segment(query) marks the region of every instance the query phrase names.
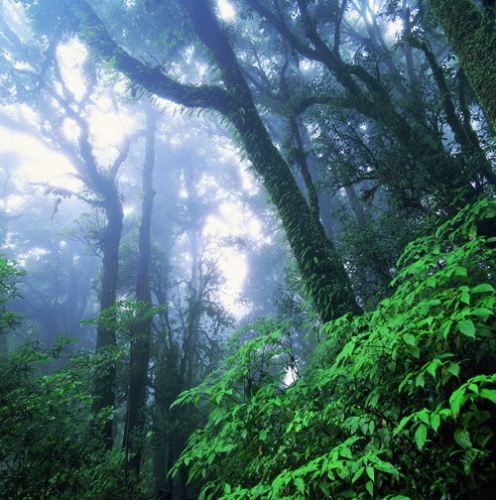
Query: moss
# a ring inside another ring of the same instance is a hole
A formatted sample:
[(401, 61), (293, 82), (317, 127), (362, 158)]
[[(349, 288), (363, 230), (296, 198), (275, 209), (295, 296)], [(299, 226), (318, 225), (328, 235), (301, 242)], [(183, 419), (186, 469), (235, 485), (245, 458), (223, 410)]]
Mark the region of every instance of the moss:
[(465, 73), (492, 125), (496, 132), (496, 96), (494, 76), (496, 75), (496, 17), (494, 7), (487, 8), (481, 10), (470, 0), (431, 0), (430, 4), (446, 33), (448, 39), (459, 58)]

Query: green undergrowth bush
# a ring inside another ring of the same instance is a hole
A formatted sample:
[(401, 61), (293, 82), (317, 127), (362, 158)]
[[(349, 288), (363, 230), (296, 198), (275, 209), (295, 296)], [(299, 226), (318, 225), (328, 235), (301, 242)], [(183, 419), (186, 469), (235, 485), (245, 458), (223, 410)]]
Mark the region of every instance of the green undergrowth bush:
[(204, 478), (203, 498), (249, 499), (357, 498), (413, 499), (494, 498), (496, 472), (496, 381), (495, 296), (496, 239), (494, 235), (496, 201), (485, 199), (465, 208), (431, 235), (409, 244), (400, 260), (391, 296), (370, 313), (354, 318), (346, 316), (325, 325), (322, 342), (292, 385), (287, 375), (294, 362), (285, 340), (285, 326), (267, 322), (255, 326), (260, 336), (234, 350), (223, 368), (207, 378), (203, 384), (182, 394), (175, 404), (197, 404), (201, 410), (211, 408), (207, 424), (192, 436), (175, 469), (188, 465), (191, 479)]
[[(103, 446), (99, 430), (107, 419), (112, 417), (112, 409), (106, 409), (96, 415), (93, 411), (92, 382), (96, 371), (106, 370), (117, 361), (118, 353), (110, 351), (97, 356), (87, 353), (75, 353), (65, 348), (68, 341), (62, 339), (51, 348), (43, 349), (35, 342), (18, 346), (11, 352), (6, 351), (7, 342), (1, 343), (0, 356), (0, 499), (101, 499), (130, 498), (129, 493), (134, 486), (124, 476), (124, 456), (121, 450), (109, 450)], [(16, 267), (14, 263), (0, 256), (0, 337), (12, 333), (12, 329), (19, 323), (17, 316), (9, 310), (9, 301), (17, 295), (17, 283), (23, 274)], [(59, 365), (55, 371), (53, 365)]]
[(40, 368), (64, 355), (64, 351), (56, 352), (42, 352), (35, 343), (23, 345), (0, 361), (0, 498), (15, 499), (55, 498), (60, 499), (103, 499), (126, 498), (127, 488), (124, 476), (124, 456), (121, 450), (106, 450), (99, 436), (99, 431), (105, 420), (112, 417), (112, 410), (106, 410), (96, 415), (92, 412), (91, 375), (102, 365), (108, 365), (108, 359), (97, 360), (94, 355), (72, 355), (70, 361), (65, 360), (65, 367), (44, 375), (40, 374)]

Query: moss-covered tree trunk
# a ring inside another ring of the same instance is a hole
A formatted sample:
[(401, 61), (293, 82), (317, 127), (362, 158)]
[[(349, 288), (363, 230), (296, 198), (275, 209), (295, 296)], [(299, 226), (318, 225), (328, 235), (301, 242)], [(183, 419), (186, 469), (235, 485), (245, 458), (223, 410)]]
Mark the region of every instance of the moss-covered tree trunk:
[(357, 311), (358, 307), (343, 265), (331, 242), (327, 239), (323, 228), (301, 193), (287, 164), (273, 143), (258, 113), (250, 90), (247, 84), (225, 33), (220, 28), (208, 0), (189, 0), (187, 4), (195, 31), (205, 46), (210, 50), (222, 74), (222, 78), (232, 98), (223, 113), (234, 126), (246, 152), (256, 172), (262, 179), (265, 187), (280, 216), (304, 283), (321, 318), (326, 321), (350, 311)]
[(198, 107), (218, 111), (235, 127), (243, 146), (279, 213), (290, 244), (299, 267), (303, 282), (318, 314), (325, 322), (348, 312), (359, 311), (349, 280), (339, 256), (312, 214), (293, 177), (288, 165), (272, 142), (256, 108), (250, 91), (225, 33), (221, 28), (207, 0), (190, 0), (185, 3), (191, 17), (196, 34), (211, 53), (221, 73), (225, 88), (205, 85), (197, 86), (179, 83), (157, 69), (148, 67), (117, 46), (92, 8), (85, 0), (74, 0), (69, 9), (79, 22), (80, 35), (98, 55), (113, 62), (115, 66), (134, 82), (154, 94), (189, 107)]
[(430, 4), (440, 23), (444, 29), (448, 39), (459, 58), (464, 71), (481, 104), (486, 112), (494, 130), (496, 130), (496, 10), (494, 6), (479, 7), (471, 0), (430, 0)]

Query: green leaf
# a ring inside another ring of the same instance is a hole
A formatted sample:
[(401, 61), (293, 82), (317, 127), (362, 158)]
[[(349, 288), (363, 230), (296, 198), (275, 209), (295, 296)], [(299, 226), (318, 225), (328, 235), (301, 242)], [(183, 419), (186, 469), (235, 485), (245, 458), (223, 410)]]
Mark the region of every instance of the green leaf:
[(496, 404), (496, 390), (492, 389), (481, 389), (479, 394), (481, 398), (484, 398), (489, 400), (493, 403)]
[(426, 424), (429, 424), (429, 411), (425, 408), (424, 408), (416, 414), (417, 419)]
[(425, 385), (425, 377), (423, 372), (420, 372), (417, 376), (415, 380), (415, 383), (417, 387), (422, 387), (422, 389)]
[(467, 430), (459, 428), (455, 430), (454, 437), (455, 440), (462, 448), (467, 449), (472, 448), (472, 445), (469, 432)]
[(369, 466), (366, 467), (366, 472), (368, 476), (371, 480), (373, 482), (375, 482), (375, 471), (373, 467)]
[(446, 321), (444, 321), (441, 327), (441, 332), (443, 336), (443, 338), (447, 338), (450, 332), (453, 322), (454, 321), (448, 320)]
[(470, 311), (470, 314), (476, 316), (480, 318), (485, 322), (490, 317), (493, 315), (493, 312), (487, 308), (481, 307), (482, 308), (477, 308)]
[(464, 335), (471, 338), (475, 338), (475, 332), (476, 330), (474, 324), (471, 320), (463, 320), (459, 322), (458, 323), (458, 330)]
[(365, 467), (361, 466), (363, 467), (359, 467), (355, 472), (351, 480), (352, 484), (356, 482), (363, 474), (365, 470)]
[(440, 426), (441, 421), (440, 416), (438, 413), (432, 413), (430, 418), (430, 422), (431, 426), (435, 432), (437, 432)]
[(475, 294), (482, 293), (491, 293), (495, 292), (495, 290), (493, 286), (487, 283), (483, 283), (476, 286), (471, 289), (471, 293)]
[(404, 417), (403, 417), (399, 423), (396, 427), (393, 432), (393, 435), (396, 435), (400, 433), (406, 425), (412, 418), (413, 415), (409, 415)]
[(468, 385), (468, 389), (477, 395), (479, 395), (479, 387), (475, 384), (472, 383)]
[(453, 392), (449, 400), (450, 405), (453, 416), (456, 419), (459, 414), (461, 408), (466, 401), (465, 388), (464, 390), (463, 386), (457, 390)]
[(437, 358), (433, 360), (426, 366), (426, 371), (433, 377), (435, 377), (438, 367), (441, 366), (442, 362), (438, 359)]
[(447, 372), (456, 377), (458, 377), (460, 372), (460, 365), (457, 363), (449, 363), (448, 367), (447, 368)]
[(391, 463), (380, 460), (375, 464), (375, 468), (380, 471), (386, 473), (393, 475), (399, 474), (398, 473), (398, 471)]
[(373, 483), (372, 481), (368, 481), (366, 484), (366, 488), (368, 492), (372, 497), (373, 495), (373, 490), (374, 488)]
[(327, 498), (329, 498), (331, 494), (331, 492), (329, 484), (326, 482), (319, 482), (319, 487)]
[(423, 424), (420, 424), (415, 433), (415, 434), (414, 438), (418, 448), (421, 449), (423, 448), (426, 442), (427, 438), (427, 426)]
[(300, 477), (298, 477), (294, 479), (294, 483), (296, 488), (299, 493), (304, 494), (305, 490), (305, 485), (304, 480)]
[(404, 334), (402, 338), (407, 345), (414, 347), (417, 345), (417, 341), (416, 337), (411, 334)]

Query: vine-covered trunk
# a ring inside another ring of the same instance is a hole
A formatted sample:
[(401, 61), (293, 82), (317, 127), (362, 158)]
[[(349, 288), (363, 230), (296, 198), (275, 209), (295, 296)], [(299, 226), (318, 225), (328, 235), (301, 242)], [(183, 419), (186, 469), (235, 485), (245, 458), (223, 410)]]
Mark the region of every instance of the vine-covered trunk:
[(246, 152), (278, 211), (299, 268), (303, 283), (308, 291), (317, 312), (324, 322), (348, 312), (359, 312), (359, 308), (343, 265), (332, 244), (327, 240), (323, 228), (318, 225), (296, 184), (289, 167), (271, 140), (254, 104), (253, 98), (225, 33), (221, 29), (208, 0), (190, 0), (184, 3), (193, 22), (194, 29), (203, 43), (211, 52), (220, 70), (225, 89), (218, 86), (181, 84), (154, 68), (148, 67), (118, 47), (90, 5), (84, 0), (78, 0), (71, 4), (70, 11), (79, 22), (79, 33), (99, 55), (114, 62), (117, 68), (137, 84), (154, 94), (186, 106), (217, 110), (236, 128)]
[(225, 33), (221, 30), (208, 2), (204, 0), (187, 2), (195, 30), (202, 41), (211, 52), (222, 73), (222, 78), (232, 97), (231, 101), (224, 106), (223, 113), (234, 126), (249, 158), (256, 172), (262, 179), (265, 187), (280, 216), (290, 245), (296, 260), (305, 286), (321, 319), (327, 321), (349, 312), (359, 311), (349, 280), (339, 256), (301, 193), (287, 164), (271, 140), (255, 106), (252, 95), (242, 73)]
[(496, 9), (494, 5), (485, 7), (481, 10), (472, 0), (430, 0), (430, 4), (440, 23), (444, 29), (448, 39), (459, 58), (464, 71), (483, 108), (486, 112), (495, 132), (496, 130), (496, 84), (495, 80), (496, 70)]

